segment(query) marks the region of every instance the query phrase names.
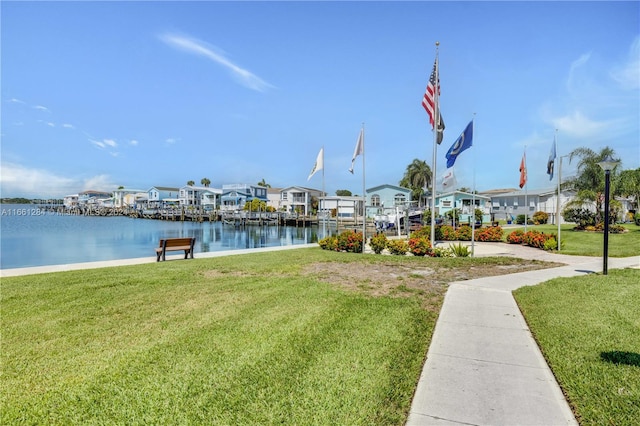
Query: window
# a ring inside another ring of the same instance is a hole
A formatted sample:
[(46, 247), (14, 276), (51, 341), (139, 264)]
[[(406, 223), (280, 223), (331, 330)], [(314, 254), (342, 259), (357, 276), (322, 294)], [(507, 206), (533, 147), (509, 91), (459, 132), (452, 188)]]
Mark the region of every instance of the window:
[(286, 201), (287, 199), (287, 194), (288, 194), (287, 192), (283, 192), (282, 194), (281, 192), (281, 200)]
[(403, 204), (404, 204), (406, 200), (406, 196), (403, 194), (400, 193), (396, 194), (394, 198), (394, 202), (396, 205)]
[(444, 200), (440, 203), (442, 203), (442, 207), (451, 207), (451, 201), (449, 200)]
[(371, 196), (371, 205), (375, 207), (379, 207), (380, 205), (380, 196), (376, 194)]

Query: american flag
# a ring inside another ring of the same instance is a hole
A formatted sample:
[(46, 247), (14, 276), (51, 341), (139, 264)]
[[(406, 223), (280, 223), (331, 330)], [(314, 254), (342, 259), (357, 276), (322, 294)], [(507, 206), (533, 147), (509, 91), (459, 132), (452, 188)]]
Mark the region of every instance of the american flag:
[(438, 111), (438, 125), (435, 126), (438, 133), (437, 138), (437, 143), (440, 144), (443, 138), (443, 133), (445, 126), (438, 107), (436, 109), (436, 99), (435, 92), (437, 86), (438, 96), (440, 95), (440, 86), (437, 66), (438, 64), (438, 59), (436, 58), (423, 98), (422, 104), (429, 116), (429, 120), (433, 130), (435, 119), (435, 112)]

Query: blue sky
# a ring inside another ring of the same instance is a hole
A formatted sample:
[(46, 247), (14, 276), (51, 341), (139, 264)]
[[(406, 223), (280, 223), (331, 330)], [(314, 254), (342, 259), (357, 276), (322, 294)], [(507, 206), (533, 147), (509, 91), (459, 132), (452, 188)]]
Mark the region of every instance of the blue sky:
[[(435, 41), (439, 41), (441, 109), (446, 126), (444, 140), (437, 150), (437, 177), (444, 175), (447, 150), (475, 115), (474, 146), (460, 155), (454, 167), (458, 185), (481, 190), (518, 187), (520, 161), (526, 146), (529, 190), (553, 187), (546, 174), (546, 161), (557, 129), (559, 156), (583, 145), (596, 151), (610, 145), (622, 160), (624, 169), (640, 168), (640, 2), (5, 2), (1, 6), (1, 196), (55, 197), (90, 189), (111, 190), (121, 186), (146, 190), (152, 186), (178, 186), (207, 177), (215, 188), (228, 183), (256, 183), (264, 178), (272, 187), (303, 186), (322, 189), (322, 172), (307, 180), (321, 146), (325, 148), (324, 179), (328, 194), (344, 188), (362, 194), (362, 160), (358, 157), (353, 175), (348, 172), (360, 128), (364, 122), (366, 187), (399, 182), (407, 165), (416, 157), (432, 165), (433, 135), (421, 101), (436, 54)], [(573, 166), (564, 162), (563, 175), (571, 173)]]

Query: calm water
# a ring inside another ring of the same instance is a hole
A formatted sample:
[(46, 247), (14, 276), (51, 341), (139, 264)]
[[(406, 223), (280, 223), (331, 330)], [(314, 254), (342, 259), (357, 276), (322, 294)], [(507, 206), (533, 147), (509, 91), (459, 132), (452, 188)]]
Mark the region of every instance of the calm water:
[(160, 238), (177, 237), (196, 237), (195, 253), (208, 252), (312, 243), (318, 240), (318, 227), (309, 227), (249, 226), (238, 228), (217, 222), (209, 223), (178, 222), (120, 217), (100, 217), (63, 215), (49, 212), (44, 214), (31, 206), (2, 204), (0, 208), (0, 269), (97, 261), (155, 256), (154, 250)]

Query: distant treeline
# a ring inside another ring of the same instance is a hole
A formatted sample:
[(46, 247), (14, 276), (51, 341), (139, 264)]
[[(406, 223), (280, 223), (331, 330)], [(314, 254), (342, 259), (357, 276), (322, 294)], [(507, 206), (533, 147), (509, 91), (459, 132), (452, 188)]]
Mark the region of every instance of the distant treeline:
[(0, 198), (0, 204), (62, 204), (64, 200), (60, 199), (31, 199), (23, 198), (17, 197), (19, 198)]

